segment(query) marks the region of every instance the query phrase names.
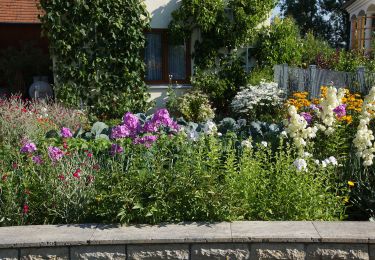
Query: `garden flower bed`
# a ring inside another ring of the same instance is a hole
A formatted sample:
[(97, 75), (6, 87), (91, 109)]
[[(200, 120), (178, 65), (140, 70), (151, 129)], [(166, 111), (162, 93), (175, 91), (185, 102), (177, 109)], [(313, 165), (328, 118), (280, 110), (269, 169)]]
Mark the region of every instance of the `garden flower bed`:
[(111, 127), (100, 121), (89, 127), (84, 113), (75, 110), (63, 109), (57, 105), (40, 102), (23, 101), (17, 98), (1, 99), (0, 110), (0, 167), (0, 225), (83, 223), (152, 223), (190, 221), (279, 220), (341, 220), (347, 218), (366, 219), (372, 217), (374, 208), (371, 199), (373, 180), (372, 161), (374, 150), (372, 142), (371, 122), (375, 89), (362, 101), (359, 97), (342, 90), (337, 91), (334, 87), (329, 87), (323, 91), (321, 100), (309, 101), (302, 92), (287, 101), (288, 110), (283, 123), (267, 123), (226, 118), (216, 124), (210, 121), (201, 124), (172, 119), (167, 109), (161, 109), (150, 115), (126, 113), (119, 125)]

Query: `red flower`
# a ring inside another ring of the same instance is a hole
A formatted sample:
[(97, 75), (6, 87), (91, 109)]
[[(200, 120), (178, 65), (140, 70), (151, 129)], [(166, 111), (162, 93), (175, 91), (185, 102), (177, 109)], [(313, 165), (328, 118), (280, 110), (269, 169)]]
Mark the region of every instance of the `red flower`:
[(65, 149), (68, 149), (68, 146), (66, 142), (64, 140), (63, 145), (64, 150)]
[(95, 164), (93, 167), (94, 170), (98, 171), (100, 168), (99, 164)]
[(22, 108), (21, 110), (24, 114), (25, 112), (26, 114), (27, 110), (26, 108)]
[(80, 178), (80, 174), (81, 170), (79, 169), (78, 169), (73, 173), (73, 177), (78, 178)]
[(65, 180), (65, 176), (62, 174), (57, 177), (62, 181)]
[(29, 210), (29, 207), (26, 203), (23, 207), (23, 212), (24, 214), (28, 214)]
[(18, 164), (17, 163), (13, 163), (12, 166), (13, 169), (17, 169), (18, 168)]
[(87, 153), (87, 156), (90, 158), (92, 158), (93, 154), (91, 153)]
[(6, 181), (8, 176), (7, 174), (6, 174), (2, 176), (2, 181)]

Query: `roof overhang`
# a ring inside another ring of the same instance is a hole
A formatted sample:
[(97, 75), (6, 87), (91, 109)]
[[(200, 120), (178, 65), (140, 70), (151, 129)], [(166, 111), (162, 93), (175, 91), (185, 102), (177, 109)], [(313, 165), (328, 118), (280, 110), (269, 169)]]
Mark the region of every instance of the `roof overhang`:
[(349, 0), (349, 1), (345, 3), (342, 7), (342, 9), (348, 10), (346, 9), (351, 6), (353, 4), (355, 4), (353, 3), (357, 1), (355, 0)]

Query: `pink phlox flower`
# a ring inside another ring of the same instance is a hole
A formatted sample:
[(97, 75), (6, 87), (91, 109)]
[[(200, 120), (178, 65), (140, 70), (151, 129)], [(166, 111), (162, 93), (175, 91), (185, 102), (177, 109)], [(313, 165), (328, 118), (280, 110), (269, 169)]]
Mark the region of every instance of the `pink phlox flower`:
[(64, 154), (58, 147), (54, 147), (50, 146), (49, 148), (48, 146), (48, 154), (51, 160), (54, 162), (61, 160), (63, 158)]
[(26, 142), (23, 146), (20, 151), (22, 152), (20, 153), (32, 153), (36, 151), (37, 149), (36, 145), (32, 142)]
[(339, 119), (340, 118), (346, 116), (346, 104), (341, 104), (343, 105), (340, 105), (333, 110), (333, 111)]
[(62, 127), (60, 131), (60, 135), (64, 138), (69, 138), (73, 137), (73, 135), (70, 129), (66, 127)]

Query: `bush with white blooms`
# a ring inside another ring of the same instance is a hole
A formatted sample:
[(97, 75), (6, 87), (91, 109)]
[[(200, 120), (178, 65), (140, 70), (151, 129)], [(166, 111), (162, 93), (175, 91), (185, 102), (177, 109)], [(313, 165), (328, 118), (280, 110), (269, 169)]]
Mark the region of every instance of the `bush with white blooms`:
[(261, 81), (259, 85), (255, 86), (249, 85), (240, 89), (242, 90), (236, 94), (231, 104), (233, 111), (239, 114), (249, 115), (254, 112), (254, 110), (261, 108), (273, 107), (282, 105), (285, 98), (285, 94), (283, 90), (279, 89), (277, 83), (271, 82)]

